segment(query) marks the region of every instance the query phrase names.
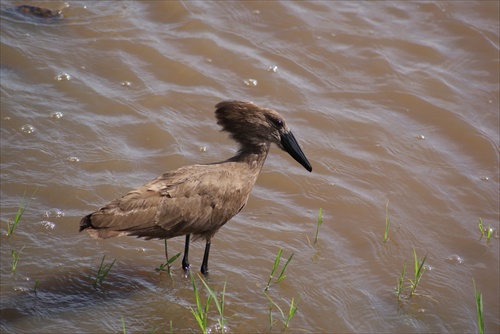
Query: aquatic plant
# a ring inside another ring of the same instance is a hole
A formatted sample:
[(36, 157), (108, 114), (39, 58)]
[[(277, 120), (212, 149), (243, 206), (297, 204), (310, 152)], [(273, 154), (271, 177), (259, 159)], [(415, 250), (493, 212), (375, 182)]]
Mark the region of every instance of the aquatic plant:
[(209, 287), (206, 281), (198, 274), (198, 276), (209, 293), (211, 297), (211, 299), (215, 302), (219, 315), (218, 321), (218, 325), (221, 331), (221, 333), (225, 333), (224, 332), (226, 321), (225, 317), (224, 319), (225, 296), (226, 287), (227, 279), (224, 283), (223, 289), (220, 296), (220, 302), (218, 299), (216, 295), (213, 290)]
[[(385, 224), (385, 228), (383, 242), (386, 243), (391, 239), (392, 235), (389, 235), (390, 225), (391, 227), (391, 221), (388, 214), (388, 209), (389, 201), (387, 201), (386, 204), (386, 213)], [(394, 233), (393, 234), (393, 235), (399, 231), (400, 227), (398, 227)]]
[[(284, 249), (280, 248), (276, 257), (268, 282), (264, 291), (268, 290), (271, 284), (271, 282), (277, 269), (278, 268), (280, 263), (283, 250)], [(286, 269), (292, 258), (294, 254), (293, 252), (286, 262), (275, 283), (279, 283), (281, 281), (286, 277), (285, 272)]]
[(101, 262), (93, 282), (93, 287), (96, 288), (98, 284), (101, 284), (109, 273), (116, 260), (115, 258), (112, 262), (105, 264), (104, 265), (105, 256), (105, 254), (102, 258)]
[[(167, 271), (170, 277), (172, 278), (171, 268), (172, 264), (181, 254), (181, 252), (179, 252), (175, 255), (170, 258), (168, 256), (168, 250), (167, 239), (165, 239), (164, 241), (165, 247), (165, 249), (166, 263), (162, 264), (157, 268), (154, 269), (158, 272), (162, 272)], [(163, 269), (167, 266), (167, 270)]]
[(411, 297), (414, 293), (416, 289), (419, 284), (423, 274), (425, 270), (424, 264), (427, 257), (427, 253), (421, 261), (418, 259), (417, 254), (415, 249), (413, 249), (414, 257), (414, 275), (413, 279), (409, 279), (410, 283), (410, 290), (409, 297)]
[(414, 259), (414, 273), (413, 278), (407, 278), (411, 285), (405, 287), (403, 284), (405, 279), (406, 267), (406, 260), (405, 260), (401, 274), (397, 281), (397, 285), (395, 289), (399, 300), (404, 289), (410, 289), (408, 297), (412, 297), (415, 293), (415, 289), (416, 290), (425, 271), (424, 265), (427, 257), (427, 253), (421, 261), (419, 260), (415, 249), (413, 249)]
[(36, 296), (37, 294), (37, 289), (39, 285), (39, 281), (40, 280), (36, 279), (33, 291), (35, 294)]
[(26, 193), (26, 191), (24, 191), (23, 196), (19, 205), (18, 208), (17, 212), (14, 218), (13, 222), (7, 222), (7, 232), (9, 237), (13, 235), (15, 230), (17, 228), (21, 218), (29, 205), (35, 194), (38, 189), (38, 187), (37, 187), (26, 204), (25, 206), (24, 204)]
[(12, 249), (11, 253), (12, 259), (12, 263), (11, 272), (15, 272), (18, 264), (20, 254), (25, 247), (26, 246), (23, 246), (20, 251), (15, 251), (17, 250)]
[(314, 244), (316, 244), (318, 240), (318, 236), (320, 227), (322, 225), (323, 221), (322, 212), (322, 208), (320, 208), (318, 214), (317, 223), (317, 227), (315, 237)]
[(289, 307), (288, 313), (286, 315), (276, 302), (274, 302), (270, 296), (266, 293), (265, 294), (268, 299), (270, 303), (269, 310), (269, 316), (270, 326), (269, 330), (271, 333), (274, 322), (273, 313), (273, 306), (275, 306), (279, 311), (282, 317), (282, 324), (283, 322), (282, 330), (284, 330), (288, 327), (291, 320), (296, 313), (298, 309), (297, 305), (299, 304), (300, 298), (300, 296), (296, 303), (294, 297), (292, 297)]
[(483, 305), (482, 296), (481, 292), (476, 289), (475, 281), (473, 278), (473, 285), (475, 297), (477, 313), (477, 320), (478, 330), (480, 334), (484, 334), (484, 326), (483, 309)]
[(398, 298), (399, 299), (401, 295), (404, 290), (403, 283), (404, 283), (406, 267), (406, 260), (405, 260), (401, 274), (397, 281), (396, 291)]
[(388, 209), (389, 201), (387, 201), (386, 206), (386, 211), (385, 228), (384, 237), (383, 242), (386, 243), (389, 239), (389, 230), (391, 222), (388, 216)]
[(484, 227), (481, 217), (479, 220), (478, 226), (481, 233), (481, 235), (479, 239), (480, 240), (484, 237), (486, 237), (486, 241), (487, 243), (489, 242), (493, 232), (493, 230), (489, 224), (487, 228)]
[(224, 333), (226, 324), (226, 318), (224, 317), (225, 299), (225, 295), (227, 279), (224, 284), (223, 290), (221, 293), (220, 301), (217, 297), (215, 293), (209, 286), (207, 282), (198, 274), (199, 279), (200, 279), (207, 290), (209, 294), (205, 303), (205, 306), (202, 306), (200, 295), (194, 277), (190, 271), (190, 275), (196, 302), (196, 309), (191, 307), (191, 311), (197, 322), (202, 332), (205, 333), (209, 332), (207, 325), (209, 308), (212, 301), (212, 299), (215, 303), (219, 314), (218, 322), (218, 326), (221, 332)]
[(191, 272), (190, 273), (196, 304), (196, 309), (190, 307), (191, 311), (197, 322), (200, 328), (203, 333), (207, 333), (207, 329), (208, 311), (210, 304), (212, 296), (210, 295), (208, 296), (204, 307), (202, 307), (201, 301), (195, 280)]

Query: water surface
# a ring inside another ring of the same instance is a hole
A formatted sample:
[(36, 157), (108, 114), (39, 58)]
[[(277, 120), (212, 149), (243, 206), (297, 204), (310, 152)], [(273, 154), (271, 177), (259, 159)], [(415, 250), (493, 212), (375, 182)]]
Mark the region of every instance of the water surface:
[[(226, 281), (227, 332), (269, 332), (269, 302), (263, 291), (279, 248), (285, 259), (294, 254), (283, 281), (270, 287), (269, 296), (286, 312), (292, 298), (301, 298), (289, 328), (291, 332), (412, 332), (476, 332), (476, 310), (472, 280), (483, 294), (486, 332), (500, 332), (499, 267), (499, 3), (495, 1), (403, 2), (263, 1), (239, 2), (165, 1), (39, 2), (35, 4), (63, 11), (64, 19), (51, 21), (20, 16), (11, 10), (22, 1), (1, 2), (1, 331), (13, 333), (78, 333), (121, 332), (123, 318), (128, 332), (170, 332), (198, 332), (190, 307), (196, 306), (191, 284), (175, 261), (171, 278), (154, 270), (165, 261), (163, 243), (124, 237), (97, 241), (78, 231), (79, 219), (100, 206), (168, 170), (187, 164), (216, 162), (232, 156), (236, 147), (215, 124), (214, 105), (224, 99), (248, 100), (278, 110), (284, 116), (312, 164), (311, 174), (274, 146), (246, 208), (219, 231), (213, 241), (210, 260), (210, 285), (219, 293)], [(415, 297), (409, 298), (406, 290), (399, 302), (394, 290), (406, 259), (408, 277), (413, 274), (413, 249), (421, 259), (427, 254), (426, 269)], [(103, 284), (95, 290), (91, 283), (103, 255), (116, 262)], [(13, 236), (7, 237), (7, 221), (13, 221), (24, 193), (27, 198), (36, 191)], [(190, 256), (194, 274), (201, 265), (204, 243), (193, 243)], [(480, 239), (479, 218), (494, 231), (491, 240)], [(169, 241), (170, 256), (183, 250), (183, 237)], [(313, 244), (319, 208), (324, 212), (318, 243)], [(273, 332), (281, 331), (281, 315), (275, 306)], [(387, 216), (391, 222), (389, 243), (382, 242)], [(12, 273), (12, 250), (20, 254), (16, 271)], [(215, 331), (216, 311), (212, 304), (209, 325)]]

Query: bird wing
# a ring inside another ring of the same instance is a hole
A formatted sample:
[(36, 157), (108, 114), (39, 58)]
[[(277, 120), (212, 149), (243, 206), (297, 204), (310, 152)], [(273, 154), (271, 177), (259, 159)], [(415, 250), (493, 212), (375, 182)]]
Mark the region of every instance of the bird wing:
[(244, 182), (226, 182), (234, 179), (233, 170), (221, 168), (216, 168), (212, 165), (196, 165), (179, 169), (165, 174), (128, 193), (122, 197), (113, 201), (94, 213), (90, 217), (92, 228), (100, 230), (99, 237), (109, 237), (124, 234), (148, 238), (169, 238), (188, 234), (192, 234), (196, 237), (212, 237), (220, 227), (241, 210), (246, 203), (251, 188), (245, 191)]

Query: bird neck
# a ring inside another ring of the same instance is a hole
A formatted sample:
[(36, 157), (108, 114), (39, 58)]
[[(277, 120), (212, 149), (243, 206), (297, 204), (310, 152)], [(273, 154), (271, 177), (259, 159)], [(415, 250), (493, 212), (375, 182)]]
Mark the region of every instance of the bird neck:
[(233, 158), (229, 159), (229, 161), (244, 163), (248, 165), (252, 171), (259, 172), (262, 168), (268, 154), (270, 147), (270, 143), (263, 143), (259, 145), (245, 146), (247, 145), (241, 147)]

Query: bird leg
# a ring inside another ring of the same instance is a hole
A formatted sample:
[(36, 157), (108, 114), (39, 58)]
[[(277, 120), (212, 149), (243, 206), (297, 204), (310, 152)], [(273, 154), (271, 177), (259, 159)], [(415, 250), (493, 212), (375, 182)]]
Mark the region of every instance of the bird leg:
[(185, 241), (185, 245), (184, 254), (182, 262), (182, 267), (184, 270), (188, 270), (190, 266), (188, 258), (189, 249), (190, 235), (191, 234), (187, 234), (186, 237)]
[(206, 276), (207, 276), (208, 272), (208, 260), (211, 242), (211, 240), (209, 239), (207, 239), (204, 254), (203, 260), (201, 268), (201, 273)]

